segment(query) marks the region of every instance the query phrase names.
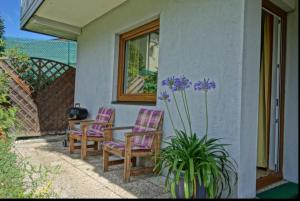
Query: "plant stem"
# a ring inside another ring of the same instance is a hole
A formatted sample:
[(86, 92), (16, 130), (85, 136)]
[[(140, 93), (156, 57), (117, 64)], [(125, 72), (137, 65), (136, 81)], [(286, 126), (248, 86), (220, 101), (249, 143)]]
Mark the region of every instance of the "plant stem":
[(185, 90), (181, 92), (183, 101), (186, 114), (189, 125), (190, 132), (191, 136), (192, 134), (191, 120), (189, 110), (187, 99), (187, 98)]
[(205, 90), (205, 102), (206, 116), (206, 129), (205, 134), (207, 137), (208, 133), (208, 110), (207, 95), (207, 90)]
[(164, 102), (166, 106), (170, 120), (174, 131), (174, 133), (176, 129), (175, 128), (171, 115), (168, 105), (167, 101), (165, 99)]
[(174, 92), (172, 90), (172, 93), (175, 103), (178, 113), (182, 123), (185, 133), (186, 133), (186, 130), (183, 119), (182, 118), (178, 105)]
[(191, 197), (195, 199), (196, 198), (197, 188), (196, 178), (195, 177), (193, 184), (194, 182), (194, 188), (193, 197)]

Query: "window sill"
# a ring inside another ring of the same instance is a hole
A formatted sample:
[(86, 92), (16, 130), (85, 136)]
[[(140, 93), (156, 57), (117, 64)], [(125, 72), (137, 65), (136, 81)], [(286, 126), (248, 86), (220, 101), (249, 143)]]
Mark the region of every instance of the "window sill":
[(156, 102), (152, 102), (138, 101), (112, 101), (111, 104), (115, 104), (128, 105), (137, 105), (152, 106), (156, 106)]

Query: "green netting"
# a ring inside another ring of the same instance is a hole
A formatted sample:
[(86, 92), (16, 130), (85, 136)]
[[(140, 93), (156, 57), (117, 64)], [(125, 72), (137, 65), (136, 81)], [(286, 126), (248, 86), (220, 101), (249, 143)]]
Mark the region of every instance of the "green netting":
[(22, 52), (26, 53), (29, 57), (35, 57), (53, 60), (56, 61), (75, 67), (77, 62), (76, 58), (77, 56), (77, 43), (73, 41), (63, 40), (62, 39), (46, 40), (26, 39), (9, 37), (5, 37), (4, 40), (6, 44), (6, 49), (14, 48), (15, 47), (19, 48)]

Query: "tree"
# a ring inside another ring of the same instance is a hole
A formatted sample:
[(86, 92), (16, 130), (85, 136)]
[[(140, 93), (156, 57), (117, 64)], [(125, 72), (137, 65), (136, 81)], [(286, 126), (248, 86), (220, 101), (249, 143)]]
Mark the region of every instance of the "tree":
[(3, 38), (4, 32), (5, 32), (4, 29), (5, 29), (4, 22), (1, 16), (0, 17), (0, 57), (1, 55), (2, 54), (4, 50), (5, 44), (2, 38)]
[(4, 21), (0, 15), (0, 38), (2, 38), (4, 34), (5, 30), (4, 32), (5, 26), (4, 25)]

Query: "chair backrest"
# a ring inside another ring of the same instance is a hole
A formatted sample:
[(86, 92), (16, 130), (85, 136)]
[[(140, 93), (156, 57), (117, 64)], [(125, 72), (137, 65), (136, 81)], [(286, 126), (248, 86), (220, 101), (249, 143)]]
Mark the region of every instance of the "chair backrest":
[[(96, 123), (107, 123), (111, 122), (111, 124), (114, 118), (114, 109), (112, 108), (107, 108), (101, 107), (100, 109), (99, 107), (98, 113), (95, 120)], [(101, 131), (103, 130), (105, 126), (97, 124), (93, 123), (95, 124), (92, 124), (92, 129), (96, 130)]]
[[(163, 111), (158, 110), (154, 110), (142, 108), (139, 111), (138, 116), (133, 129), (133, 132), (138, 132), (155, 131), (162, 130), (163, 115)], [(153, 140), (153, 136), (135, 136), (133, 140), (133, 144), (145, 147), (146, 148), (151, 148), (152, 146)]]

